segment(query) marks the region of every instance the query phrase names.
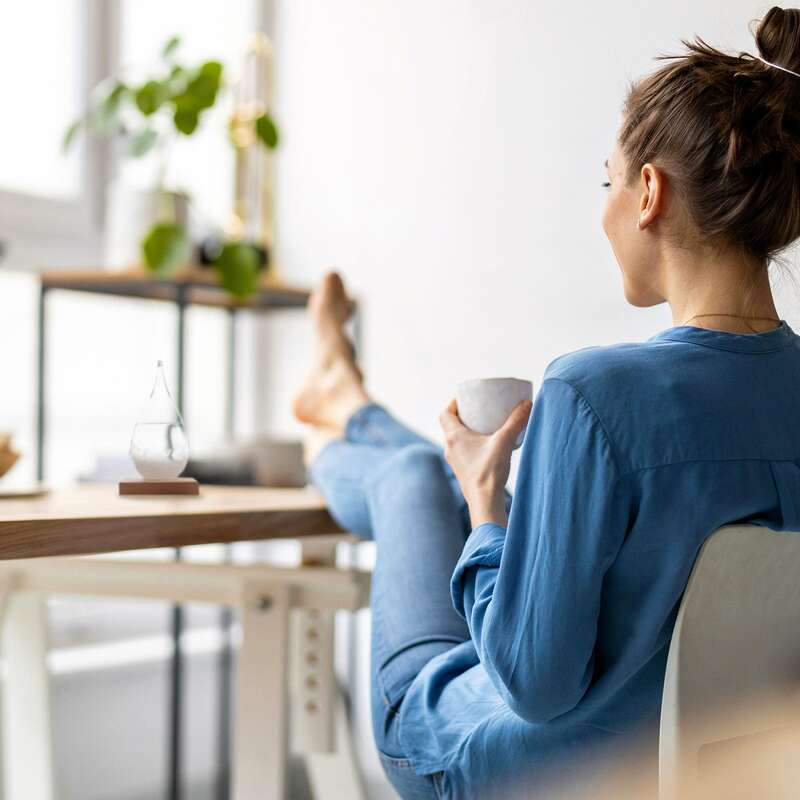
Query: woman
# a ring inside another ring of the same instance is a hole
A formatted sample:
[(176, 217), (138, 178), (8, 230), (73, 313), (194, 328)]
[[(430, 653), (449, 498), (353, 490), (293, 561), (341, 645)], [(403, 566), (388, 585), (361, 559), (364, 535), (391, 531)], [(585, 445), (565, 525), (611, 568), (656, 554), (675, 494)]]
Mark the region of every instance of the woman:
[[(316, 367), (294, 410), (313, 430), (308, 451), (312, 474), (342, 526), (378, 543), (373, 592), (373, 711), (375, 735), (387, 773), (403, 798), (509, 796), (514, 789), (534, 795), (622, 743), (653, 732), (658, 718), (666, 657), (677, 609), (696, 555), (707, 536), (724, 524), (745, 521), (779, 529), (800, 529), (800, 338), (776, 315), (766, 267), (800, 235), (800, 10), (771, 9), (755, 33), (760, 56), (728, 56), (698, 41), (630, 90), (617, 146), (607, 162), (609, 196), (602, 222), (621, 269), (626, 299), (637, 307), (669, 302), (675, 326), (645, 342), (584, 350), (558, 359), (548, 367), (534, 406), (519, 405), (499, 432), (486, 438), (464, 428), (453, 403), (440, 417), (448, 445), (445, 452), (406, 428), (367, 395), (342, 328), (351, 308), (339, 278), (329, 274), (311, 302), (318, 347)], [(504, 495), (512, 444), (527, 424), (513, 503)]]

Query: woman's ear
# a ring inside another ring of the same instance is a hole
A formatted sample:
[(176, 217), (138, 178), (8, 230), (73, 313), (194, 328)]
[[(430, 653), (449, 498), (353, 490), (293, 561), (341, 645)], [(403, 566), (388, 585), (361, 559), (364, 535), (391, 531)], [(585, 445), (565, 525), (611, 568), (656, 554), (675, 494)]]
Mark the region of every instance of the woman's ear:
[(639, 230), (643, 230), (653, 223), (658, 216), (662, 213), (666, 179), (664, 173), (657, 167), (647, 162), (641, 169), (641, 192), (638, 223)]

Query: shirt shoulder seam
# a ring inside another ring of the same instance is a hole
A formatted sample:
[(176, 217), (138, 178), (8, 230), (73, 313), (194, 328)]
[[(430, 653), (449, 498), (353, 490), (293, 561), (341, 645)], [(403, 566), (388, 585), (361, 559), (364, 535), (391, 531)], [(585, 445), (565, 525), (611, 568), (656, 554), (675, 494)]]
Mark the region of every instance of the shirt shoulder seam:
[(591, 414), (596, 420), (610, 451), (612, 459), (618, 478), (627, 473), (622, 471), (617, 449), (602, 419), (593, 406), (582, 392), (571, 382), (563, 378), (550, 376), (546, 378), (542, 383), (553, 382), (559, 382), (565, 384), (570, 388), (589, 410)]

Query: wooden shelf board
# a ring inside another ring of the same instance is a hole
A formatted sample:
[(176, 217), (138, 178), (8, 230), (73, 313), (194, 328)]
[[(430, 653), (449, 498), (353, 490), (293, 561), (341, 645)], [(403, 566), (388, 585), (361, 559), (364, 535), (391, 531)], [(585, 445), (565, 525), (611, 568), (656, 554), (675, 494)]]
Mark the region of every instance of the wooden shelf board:
[(306, 305), (310, 294), (309, 289), (283, 283), (264, 275), (256, 292), (245, 300), (239, 301), (232, 297), (221, 287), (214, 271), (210, 268), (198, 267), (187, 268), (167, 278), (161, 279), (139, 267), (115, 271), (94, 269), (47, 270), (40, 273), (40, 280), (43, 288), (176, 302), (182, 293), (186, 304), (231, 308), (275, 309), (284, 308), (301, 308)]

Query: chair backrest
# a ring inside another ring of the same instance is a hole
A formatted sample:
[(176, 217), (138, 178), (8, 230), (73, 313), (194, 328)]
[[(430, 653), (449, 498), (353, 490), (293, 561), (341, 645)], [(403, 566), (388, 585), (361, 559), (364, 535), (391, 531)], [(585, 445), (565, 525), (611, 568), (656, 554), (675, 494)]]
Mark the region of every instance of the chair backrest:
[[(659, 757), (659, 793), (661, 800), (690, 796), (703, 778), (703, 769), (724, 747), (776, 728), (791, 718), (796, 723), (798, 689), (800, 685), (800, 532), (776, 532), (756, 525), (725, 526), (710, 536), (697, 558), (681, 604), (669, 650), (661, 715)], [(786, 721), (776, 719), (776, 709), (785, 709)]]

